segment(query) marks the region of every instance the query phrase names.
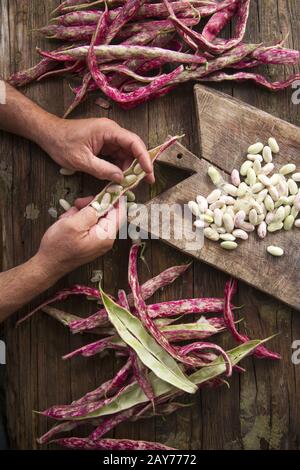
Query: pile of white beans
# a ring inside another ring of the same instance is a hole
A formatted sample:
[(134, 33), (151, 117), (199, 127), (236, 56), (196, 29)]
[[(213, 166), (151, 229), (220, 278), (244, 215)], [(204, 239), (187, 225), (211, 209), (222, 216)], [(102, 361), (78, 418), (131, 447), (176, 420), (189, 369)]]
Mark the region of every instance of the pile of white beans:
[[(238, 170), (234, 169), (231, 174), (231, 183), (225, 182), (217, 169), (211, 166), (208, 170), (208, 175), (216, 187), (208, 196), (198, 195), (196, 201), (189, 201), (188, 207), (196, 218), (194, 225), (200, 229), (204, 229), (204, 236), (210, 240), (219, 241), (222, 248), (232, 251), (238, 247), (238, 240), (247, 240), (250, 233), (256, 231), (259, 238), (264, 239), (269, 232), (275, 232), (283, 229), (287, 231), (291, 230), (294, 226), (300, 228), (300, 219), (297, 219), (300, 209), (300, 190), (297, 185), (300, 181), (300, 172), (296, 172), (296, 165), (292, 163), (285, 164), (276, 172), (272, 156), (279, 153), (279, 147), (275, 138), (270, 137), (266, 146), (259, 142), (249, 146), (247, 158)], [(284, 250), (278, 246), (267, 246), (267, 252), (274, 256), (283, 256)]]

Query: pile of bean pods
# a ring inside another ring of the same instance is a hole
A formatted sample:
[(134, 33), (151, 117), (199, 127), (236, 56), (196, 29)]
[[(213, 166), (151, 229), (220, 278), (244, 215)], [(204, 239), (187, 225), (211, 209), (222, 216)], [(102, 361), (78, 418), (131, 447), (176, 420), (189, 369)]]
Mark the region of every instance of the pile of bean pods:
[[(167, 269), (141, 285), (138, 276), (139, 244), (134, 244), (129, 252), (128, 283), (131, 291), (128, 295), (121, 289), (115, 298), (105, 293), (102, 289), (79, 285), (61, 291), (31, 313), (40, 309), (66, 326), (73, 333), (94, 333), (99, 339), (65, 355), (63, 359), (68, 360), (81, 356), (90, 357), (112, 350), (122, 363), (116, 375), (68, 405), (54, 405), (40, 414), (57, 421), (38, 441), (41, 445), (51, 442), (73, 449), (170, 449), (166, 445), (151, 442), (104, 438), (105, 434), (124, 421), (136, 421), (157, 415), (166, 416), (187, 405), (179, 400), (184, 393), (195, 394), (199, 388), (221, 386), (234, 371), (241, 373), (245, 371), (238, 363), (250, 353), (259, 358), (280, 359), (279, 355), (267, 349), (264, 345), (265, 340), (252, 340), (237, 330), (237, 323), (234, 318), (232, 300), (237, 288), (236, 282), (229, 280), (226, 284), (223, 298), (196, 298), (170, 301), (153, 304), (145, 304), (154, 293), (173, 282), (188, 269), (190, 265), (176, 266)], [(97, 302), (97, 311), (86, 319), (51, 306), (55, 302), (64, 300), (73, 295), (82, 295)], [(240, 344), (227, 352), (209, 339), (226, 330)], [(75, 429), (87, 423), (95, 428), (86, 438), (74, 436)], [(194, 319), (184, 323), (184, 317), (192, 314)], [(61, 437), (61, 434), (70, 432), (72, 436)]]
[[(119, 103), (125, 110), (166, 94), (181, 83), (192, 81), (218, 82), (223, 81), (252, 81), (270, 90), (276, 91), (289, 87), (300, 75), (296, 74), (282, 81), (270, 82), (266, 76), (251, 71), (261, 65), (296, 65), (299, 61), (299, 51), (285, 48), (282, 40), (272, 45), (244, 43), (251, 0), (97, 0), (65, 0), (52, 13), (50, 23), (40, 29), (41, 33), (54, 41), (61, 40), (63, 45), (51, 51), (37, 51), (44, 57), (36, 66), (12, 75), (9, 80), (13, 86), (23, 86), (35, 80), (42, 80), (49, 77), (68, 76), (79, 77), (80, 84), (72, 87), (75, 97), (65, 114), (66, 117), (92, 91), (101, 90), (103, 97), (96, 102), (105, 108), (109, 107), (108, 99)], [(232, 21), (234, 22), (232, 38), (226, 39), (220, 36), (223, 30)]]
[[(277, 173), (273, 161), (273, 155), (279, 153), (279, 147), (275, 138), (269, 137), (268, 145), (258, 142), (249, 146), (247, 158), (238, 170), (234, 168), (231, 174), (231, 183), (227, 183), (216, 168), (210, 166), (207, 173), (217, 188), (206, 197), (199, 194), (195, 200), (188, 203), (190, 209), (197, 219), (193, 224), (197, 227), (204, 230), (204, 237), (214, 241), (219, 241), (222, 248), (229, 250), (235, 250), (238, 246), (237, 240), (247, 240), (249, 233), (256, 231), (259, 238), (263, 239), (270, 233), (282, 230), (288, 231), (295, 227), (300, 228), (300, 219), (297, 219), (300, 211), (300, 190), (297, 183), (300, 183), (300, 172), (296, 170), (296, 165), (292, 163), (284, 164)], [(285, 253), (281, 247), (270, 245), (266, 249), (272, 256), (281, 256)]]

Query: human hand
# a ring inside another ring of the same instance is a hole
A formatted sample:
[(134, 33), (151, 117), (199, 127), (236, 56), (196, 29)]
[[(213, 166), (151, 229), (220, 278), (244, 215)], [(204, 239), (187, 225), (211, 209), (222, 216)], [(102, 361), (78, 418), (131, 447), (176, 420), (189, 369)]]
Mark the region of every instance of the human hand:
[(68, 211), (54, 224), (50, 227), (43, 237), (37, 256), (39, 260), (51, 274), (59, 277), (82, 265), (87, 263), (104, 254), (112, 248), (119, 228), (126, 219), (126, 211), (124, 199), (104, 217), (98, 221), (97, 211), (88, 205), (93, 200), (93, 196), (88, 198), (77, 199), (74, 206)]
[[(146, 178), (149, 183), (154, 183), (153, 165), (145, 145), (141, 139), (135, 134), (123, 128), (114, 121), (104, 118), (95, 119), (63, 120), (55, 121), (55, 125), (41, 136), (40, 144), (49, 155), (60, 165), (64, 168), (86, 172), (102, 180), (108, 180), (120, 183), (123, 177), (122, 172), (129, 167), (133, 159), (137, 159), (141, 165), (146, 174)], [(111, 161), (105, 160), (102, 157), (109, 157)]]

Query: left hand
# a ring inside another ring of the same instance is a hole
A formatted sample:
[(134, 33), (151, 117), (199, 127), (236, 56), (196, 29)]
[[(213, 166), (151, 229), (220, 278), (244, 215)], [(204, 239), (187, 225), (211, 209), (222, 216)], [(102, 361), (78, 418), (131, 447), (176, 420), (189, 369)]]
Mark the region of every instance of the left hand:
[[(134, 158), (138, 160), (146, 174), (146, 178), (149, 183), (154, 183), (153, 165), (145, 145), (141, 139), (135, 134), (123, 128), (113, 121), (105, 118), (70, 120), (61, 120), (57, 121), (55, 126), (41, 144), (45, 151), (63, 168), (85, 172), (102, 180), (108, 180), (120, 183), (123, 177), (122, 172), (129, 167)], [(104, 157), (110, 157), (110, 161), (102, 159)]]

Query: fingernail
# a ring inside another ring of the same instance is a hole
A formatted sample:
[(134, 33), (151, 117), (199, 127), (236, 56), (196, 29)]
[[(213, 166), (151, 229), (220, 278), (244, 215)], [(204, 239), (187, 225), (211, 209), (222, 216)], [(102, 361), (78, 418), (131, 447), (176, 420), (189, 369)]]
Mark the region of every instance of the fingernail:
[(123, 179), (123, 174), (121, 173), (116, 173), (118, 172), (114, 173), (113, 173), (111, 178), (113, 179), (111, 180), (117, 183), (121, 183)]

